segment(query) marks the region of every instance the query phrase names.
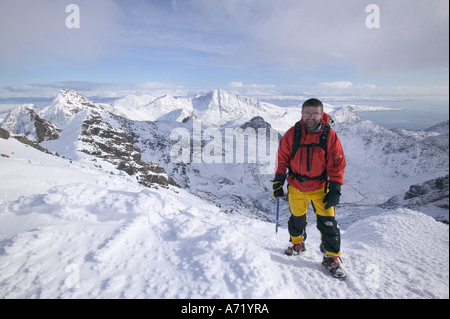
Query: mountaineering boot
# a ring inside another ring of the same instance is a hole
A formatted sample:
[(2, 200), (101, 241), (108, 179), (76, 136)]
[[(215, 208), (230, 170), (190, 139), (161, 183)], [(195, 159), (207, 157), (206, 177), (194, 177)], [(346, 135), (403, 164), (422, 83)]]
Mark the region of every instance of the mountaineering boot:
[(342, 269), (341, 265), (342, 261), (340, 257), (338, 256), (324, 256), (323, 259), (322, 264), (329, 272), (332, 276), (338, 279), (343, 280), (346, 278), (346, 274), (344, 270)]
[(285, 254), (290, 256), (295, 255), (300, 255), (304, 250), (305, 252), (306, 248), (304, 242), (300, 243), (298, 243), (293, 245), (293, 246), (288, 248), (285, 250)]

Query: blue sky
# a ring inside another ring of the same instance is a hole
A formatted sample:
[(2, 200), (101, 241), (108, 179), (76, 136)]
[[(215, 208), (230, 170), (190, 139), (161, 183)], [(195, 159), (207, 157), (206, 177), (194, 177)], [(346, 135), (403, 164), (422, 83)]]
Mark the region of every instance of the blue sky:
[[(182, 1), (140, 0), (114, 1), (110, 0), (0, 0), (0, 99), (27, 97), (52, 97), (61, 88), (73, 88), (89, 96), (104, 97), (118, 97), (131, 92), (167, 92), (187, 94), (201, 90), (223, 89), (251, 96), (283, 97), (290, 96), (344, 97), (381, 99), (419, 97), (428, 97), (448, 101), (449, 5), (448, 0), (344, 0), (340, 1), (282, 0), (186, 0)], [(74, 12), (65, 10), (70, 3), (79, 6), (80, 28), (67, 28), (66, 19)], [(365, 12), (368, 4), (376, 4), (379, 9), (379, 28), (368, 28), (366, 21), (373, 11)]]

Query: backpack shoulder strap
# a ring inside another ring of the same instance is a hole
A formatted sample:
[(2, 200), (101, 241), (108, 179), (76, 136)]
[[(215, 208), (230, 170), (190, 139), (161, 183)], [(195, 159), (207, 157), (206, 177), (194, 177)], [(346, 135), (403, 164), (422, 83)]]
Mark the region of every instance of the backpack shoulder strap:
[[(293, 158), (300, 147), (300, 143), (302, 135), (302, 130), (300, 122), (295, 123), (294, 137), (292, 149), (291, 158)], [(329, 132), (331, 128), (330, 122), (326, 123), (325, 122), (324, 128), (321, 134), (319, 144), (322, 149), (327, 153), (327, 140)]]
[(302, 128), (299, 120), (295, 125), (294, 136), (293, 144), (292, 149), (291, 158), (293, 158), (298, 150), (300, 146), (300, 142), (302, 134)]
[(325, 124), (324, 128), (320, 137), (320, 141), (319, 142), (320, 146), (325, 152), (326, 155), (327, 153), (327, 141), (328, 135), (330, 131), (331, 127), (330, 123), (329, 122)]

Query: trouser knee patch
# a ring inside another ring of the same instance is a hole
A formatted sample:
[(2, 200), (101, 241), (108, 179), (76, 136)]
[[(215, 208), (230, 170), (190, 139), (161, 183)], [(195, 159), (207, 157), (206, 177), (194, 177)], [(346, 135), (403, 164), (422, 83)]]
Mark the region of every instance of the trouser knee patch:
[(291, 215), (288, 222), (288, 229), (289, 233), (292, 237), (296, 237), (303, 236), (303, 239), (306, 239), (305, 229), (306, 229), (307, 222), (307, 218), (306, 214), (301, 216), (297, 216)]
[(322, 235), (322, 244), (324, 249), (329, 252), (335, 253), (339, 253), (340, 249), (340, 230), (334, 217), (324, 216), (317, 215), (317, 227)]

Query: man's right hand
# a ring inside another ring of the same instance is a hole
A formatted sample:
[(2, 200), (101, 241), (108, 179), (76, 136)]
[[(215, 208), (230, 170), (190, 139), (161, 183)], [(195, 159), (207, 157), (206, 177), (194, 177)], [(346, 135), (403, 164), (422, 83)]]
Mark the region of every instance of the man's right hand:
[(274, 179), (273, 182), (273, 191), (271, 195), (272, 198), (277, 198), (282, 197), (284, 196), (284, 192), (283, 187), (286, 177), (286, 175), (280, 174), (276, 174)]

